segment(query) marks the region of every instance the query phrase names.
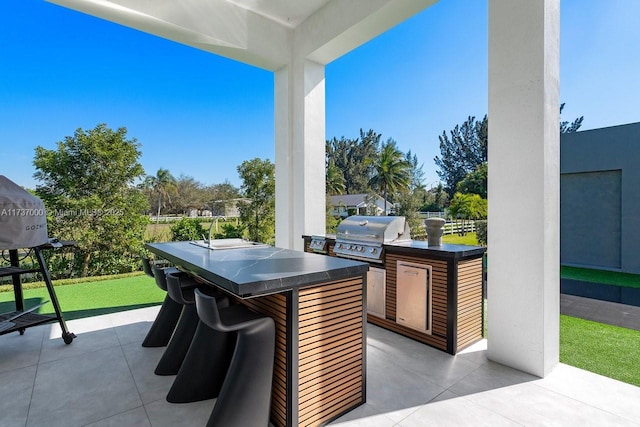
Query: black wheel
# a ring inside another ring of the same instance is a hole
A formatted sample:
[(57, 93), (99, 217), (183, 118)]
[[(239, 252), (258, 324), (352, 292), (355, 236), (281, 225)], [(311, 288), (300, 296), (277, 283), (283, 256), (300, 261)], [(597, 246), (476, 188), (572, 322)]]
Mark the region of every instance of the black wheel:
[(20, 335), (24, 335), (25, 331), (25, 328), (21, 328), (20, 330), (19, 328), (19, 333)]
[(71, 343), (76, 336), (73, 333), (69, 332), (64, 332), (62, 335), (63, 340), (67, 345)]

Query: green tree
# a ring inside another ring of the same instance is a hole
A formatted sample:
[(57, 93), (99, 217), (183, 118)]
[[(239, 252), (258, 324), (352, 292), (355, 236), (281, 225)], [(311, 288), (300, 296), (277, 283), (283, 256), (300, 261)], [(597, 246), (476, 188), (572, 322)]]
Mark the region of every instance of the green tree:
[(397, 147), (395, 141), (389, 139), (381, 148), (380, 152), (373, 160), (373, 175), (369, 181), (369, 186), (381, 193), (385, 201), (385, 213), (387, 209), (387, 200), (390, 194), (395, 200), (395, 196), (399, 191), (408, 190), (411, 180), (409, 163), (405, 160), (403, 154)]
[[(445, 130), (439, 138), (441, 155), (434, 158), (436, 165), (439, 169), (436, 174), (444, 181), (446, 190), (450, 197), (458, 190), (458, 184), (470, 174), (474, 174), (482, 164), (486, 164), (488, 160), (487, 156), (488, 136), (488, 119), (486, 114), (481, 121), (476, 121), (475, 117), (471, 116), (461, 125), (456, 125), (448, 136)], [(582, 116), (571, 122), (560, 120), (560, 133), (568, 133), (577, 131), (581, 127), (584, 117)], [(480, 170), (480, 175), (468, 178), (478, 183), (482, 178), (482, 173), (487, 173)], [(484, 189), (475, 189), (477, 194), (487, 194), (485, 177)], [(560, 107), (560, 115), (565, 107), (564, 102)]]
[(256, 157), (255, 159), (243, 162), (238, 168), (238, 172), (242, 181), (241, 189), (245, 197), (251, 201), (239, 203), (240, 220), (247, 228), (248, 236), (251, 241), (270, 243), (274, 239), (275, 231), (275, 167), (268, 159), (262, 160)]
[(345, 189), (344, 194), (357, 194), (368, 193), (370, 190), (368, 182), (372, 174), (373, 165), (371, 160), (375, 158), (378, 151), (381, 135), (371, 130), (364, 132), (361, 128), (359, 138), (353, 139), (346, 139), (344, 136), (339, 139), (335, 138), (326, 141), (326, 148), (327, 164), (333, 162), (336, 166), (343, 173)]
[[(560, 133), (572, 133), (577, 131), (582, 125), (583, 120), (585, 116), (580, 116), (570, 123), (569, 121), (560, 121)], [(560, 113), (561, 115), (564, 108), (565, 103), (560, 104)]]
[(451, 198), (454, 194), (458, 183), (469, 173), (475, 170), (478, 165), (487, 161), (488, 120), (486, 114), (481, 121), (476, 121), (475, 117), (471, 116), (461, 125), (456, 125), (449, 135), (445, 131), (439, 136), (441, 156), (437, 156), (434, 160), (436, 165), (440, 169), (436, 172), (445, 185), (445, 189)]
[(150, 175), (146, 177), (143, 185), (153, 193), (157, 198), (157, 203), (156, 224), (158, 223), (162, 207), (163, 207), (176, 187), (176, 180), (170, 172), (167, 169), (159, 168), (155, 176)]
[(180, 175), (175, 181), (172, 186), (172, 192), (171, 197), (167, 199), (168, 211), (175, 214), (181, 214), (185, 215), (189, 213), (190, 208), (202, 209), (205, 205), (207, 200), (207, 193), (203, 184), (192, 177), (184, 175)]
[(240, 190), (234, 186), (227, 180), (220, 184), (215, 184), (206, 188), (206, 200), (208, 200), (207, 206), (210, 208), (214, 215), (226, 215), (226, 204), (231, 200), (240, 198)]
[(487, 200), (482, 198), (476, 194), (465, 194), (457, 192), (451, 201), (449, 208), (449, 212), (453, 217), (462, 219), (463, 230), (460, 234), (465, 236), (466, 232), (464, 229), (465, 220), (470, 219), (485, 219), (487, 216)]
[(77, 129), (73, 136), (68, 136), (58, 142), (56, 150), (46, 149), (40, 146), (36, 147), (33, 163), (36, 169), (34, 178), (40, 182), (36, 188), (36, 193), (44, 202), (47, 208), (49, 233), (61, 239), (76, 241), (71, 267), (72, 274), (81, 276), (119, 273), (132, 271), (138, 267), (147, 220), (143, 213), (147, 206), (144, 195), (134, 186), (134, 182), (144, 176), (144, 171), (138, 160), (140, 156), (139, 145), (135, 139), (128, 140), (126, 127), (113, 131), (104, 124), (100, 124), (88, 131)]
[(417, 156), (409, 150), (405, 155), (405, 160), (408, 165), (409, 169), (410, 180), (409, 184), (409, 188), (413, 191), (419, 190), (426, 191), (424, 184), (424, 177), (423, 164), (419, 164)]
[(481, 198), (486, 199), (487, 197), (487, 184), (488, 166), (486, 162), (479, 165), (476, 170), (466, 175), (457, 185), (457, 191), (461, 193), (471, 194), (478, 194)]
[(334, 161), (330, 160), (326, 168), (326, 195), (339, 195), (344, 194), (345, 188), (345, 181), (344, 176), (341, 170), (336, 166)]

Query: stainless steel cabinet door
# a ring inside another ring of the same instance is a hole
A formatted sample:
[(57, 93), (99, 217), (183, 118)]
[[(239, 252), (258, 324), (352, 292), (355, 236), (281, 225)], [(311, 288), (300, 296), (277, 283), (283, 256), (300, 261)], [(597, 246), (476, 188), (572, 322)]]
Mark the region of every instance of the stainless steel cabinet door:
[(397, 268), (397, 296), (396, 319), (396, 323), (424, 332), (431, 333), (430, 304), (430, 284), (431, 268), (430, 266), (398, 261)]
[(380, 268), (370, 267), (370, 268), (367, 274), (367, 313), (378, 317), (385, 318), (386, 313), (385, 309), (386, 287), (386, 271)]

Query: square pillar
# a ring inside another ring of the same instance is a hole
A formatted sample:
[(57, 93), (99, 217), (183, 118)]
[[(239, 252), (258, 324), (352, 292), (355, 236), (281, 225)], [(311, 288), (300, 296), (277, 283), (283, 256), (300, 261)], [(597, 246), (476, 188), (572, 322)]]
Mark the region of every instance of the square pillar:
[(488, 238), (488, 357), (492, 360), (541, 377), (550, 372), (559, 360), (559, 0), (489, 0), (489, 140), (488, 155), (489, 163), (488, 186), (489, 205)]
[(291, 64), (275, 73), (275, 123), (276, 225), (276, 246), (291, 249), (303, 250), (302, 234), (325, 234), (325, 102), (324, 65), (304, 59), (294, 59)]

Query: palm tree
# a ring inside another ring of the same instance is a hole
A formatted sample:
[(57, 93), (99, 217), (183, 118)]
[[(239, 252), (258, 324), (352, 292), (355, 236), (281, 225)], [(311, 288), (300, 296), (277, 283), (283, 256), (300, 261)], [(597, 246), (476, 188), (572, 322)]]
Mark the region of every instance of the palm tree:
[(158, 224), (162, 205), (163, 205), (163, 196), (165, 200), (169, 199), (171, 192), (176, 188), (176, 180), (167, 169), (159, 168), (155, 176), (148, 175), (146, 178), (144, 183), (146, 187), (150, 189), (158, 195), (158, 205), (156, 219), (156, 224)]
[(387, 193), (393, 194), (399, 191), (408, 189), (410, 182), (410, 166), (396, 146), (395, 140), (390, 139), (382, 146), (378, 155), (373, 161), (374, 174), (369, 181), (369, 185), (373, 188), (378, 189), (383, 195), (385, 203), (385, 214), (387, 211)]
[(330, 160), (328, 165), (326, 169), (326, 193), (329, 195), (340, 195), (344, 193), (345, 189), (345, 181), (344, 176), (341, 170), (336, 166), (334, 162)]

